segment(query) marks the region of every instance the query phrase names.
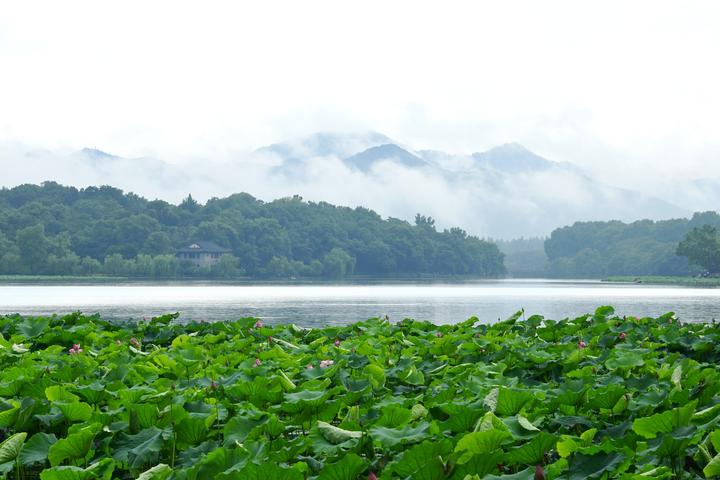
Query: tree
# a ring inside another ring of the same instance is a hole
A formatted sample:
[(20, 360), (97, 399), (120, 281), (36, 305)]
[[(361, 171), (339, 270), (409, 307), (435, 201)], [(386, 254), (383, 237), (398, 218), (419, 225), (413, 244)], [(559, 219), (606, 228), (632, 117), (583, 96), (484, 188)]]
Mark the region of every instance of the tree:
[(28, 269), (30, 273), (40, 273), (43, 268), (48, 255), (49, 243), (45, 235), (44, 227), (41, 223), (16, 231), (16, 241), (20, 251), (20, 256), (23, 263)]
[(177, 276), (180, 266), (179, 260), (173, 255), (160, 255), (153, 258), (153, 276), (156, 278), (169, 278)]
[(277, 278), (287, 278), (292, 276), (296, 274), (294, 267), (290, 261), (286, 257), (283, 256), (279, 257), (273, 257), (267, 265), (265, 269), (266, 276)]
[(194, 199), (190, 193), (181, 203), (178, 207), (191, 213), (195, 212), (201, 208), (198, 202)]
[(104, 263), (103, 270), (106, 274), (114, 276), (125, 276), (131, 273), (132, 265), (130, 261), (124, 259), (121, 255), (116, 253), (108, 256), (105, 258)]
[[(42, 185), (29, 185), (0, 190), (0, 231), (5, 238), (0, 243), (0, 273), (97, 273), (97, 264), (84, 259), (108, 260), (101, 270), (112, 275), (148, 275), (150, 255), (153, 274), (184, 276), (226, 276), (232, 273), (232, 261), (222, 260), (222, 268), (196, 267), (190, 262), (176, 262), (167, 258), (156, 261), (156, 257), (170, 255), (173, 246), (208, 240), (230, 249), (248, 275), (288, 275), (342, 277), (351, 273), (373, 275), (453, 273), (495, 277), (503, 269), (502, 258), (493, 244), (479, 241), (459, 228), (438, 233), (431, 217), (417, 215), (415, 223), (393, 218), (385, 219), (369, 209), (340, 207), (324, 202), (308, 202), (297, 196), (266, 202), (242, 193), (223, 198), (214, 198), (201, 205), (189, 194), (179, 206), (160, 200), (150, 201), (108, 186), (77, 189), (50, 182)], [(687, 220), (680, 220), (676, 229), (687, 231)], [(651, 223), (637, 226), (642, 230), (653, 229)], [(450, 252), (448, 258), (440, 259), (446, 252)]]
[(426, 228), (435, 231), (435, 220), (431, 217), (422, 215), (418, 213), (415, 217), (415, 226)]
[(77, 273), (83, 275), (94, 275), (100, 273), (102, 269), (102, 264), (94, 258), (88, 257), (83, 257), (80, 263), (77, 267)]
[(216, 264), (211, 267), (211, 271), (214, 276), (225, 278), (232, 278), (241, 274), (241, 270), (239, 267), (239, 263), (237, 258), (230, 254), (221, 255)]
[(355, 263), (355, 259), (348, 254), (345, 250), (336, 247), (331, 250), (324, 258), (323, 264), (324, 268), (324, 273), (327, 277), (335, 279), (342, 279), (347, 275), (353, 273)]
[(143, 253), (153, 256), (164, 254), (173, 253), (173, 247), (170, 238), (167, 233), (160, 231), (153, 231), (147, 238), (144, 243), (142, 250)]
[(706, 225), (692, 229), (679, 244), (676, 253), (681, 256), (687, 257), (690, 262), (701, 267), (714, 274), (720, 273), (720, 237), (716, 228), (709, 225)]
[(141, 277), (152, 277), (154, 269), (154, 263), (153, 259), (151, 255), (141, 254), (136, 256), (134, 260), (133, 271), (133, 275)]

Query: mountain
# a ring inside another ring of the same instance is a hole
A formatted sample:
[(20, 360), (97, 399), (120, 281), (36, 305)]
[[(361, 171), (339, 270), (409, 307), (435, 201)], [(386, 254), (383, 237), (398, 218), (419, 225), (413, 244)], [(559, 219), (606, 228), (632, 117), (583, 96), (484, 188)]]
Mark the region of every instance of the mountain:
[[(148, 197), (178, 202), (189, 193), (201, 201), (244, 191), (264, 200), (299, 195), (310, 201), (371, 208), (383, 216), (412, 220), (417, 213), (433, 217), (439, 228), (461, 227), (469, 233), (483, 237), (506, 238), (548, 235), (554, 229), (577, 221), (659, 219), (686, 217), (699, 206), (720, 205), (720, 182), (711, 180), (699, 181), (674, 197), (663, 189), (663, 199), (637, 191), (604, 184), (571, 162), (559, 162), (544, 157), (517, 143), (508, 143), (475, 153), (449, 153), (437, 150), (416, 150), (377, 132), (354, 133), (321, 133), (269, 145), (252, 151), (231, 153), (218, 157), (186, 157), (167, 159), (152, 157), (126, 158), (94, 147), (62, 154), (36, 149), (0, 148), (0, 160), (7, 162), (21, 162), (25, 168), (12, 170), (1, 181), (4, 186), (53, 180), (64, 184), (80, 186), (109, 184)], [(683, 199), (682, 204), (664, 200), (670, 198)]]
[[(356, 175), (337, 181), (345, 187), (336, 193), (325, 187), (328, 201), (366, 205), (386, 215), (411, 219), (416, 212), (433, 215), (441, 226), (460, 224), (475, 234), (505, 238), (549, 234), (554, 228), (583, 220), (616, 220), (631, 221), (644, 218), (659, 219), (688, 216), (691, 211), (650, 195), (601, 183), (573, 163), (552, 161), (517, 143), (507, 143), (485, 151), (468, 154), (453, 154), (435, 150), (415, 151), (380, 134), (316, 134), (305, 139), (289, 143), (276, 144), (259, 150), (274, 155), (277, 162), (272, 173), (297, 183), (302, 195), (308, 196), (308, 185), (316, 183), (326, 186), (330, 176), (350, 175), (337, 168), (340, 163), (352, 172), (368, 176), (367, 184), (359, 184)], [(368, 193), (381, 185), (386, 188), (385, 195)], [(352, 152), (365, 144), (369, 147)]]
[(489, 168), (505, 172), (537, 171), (552, 168), (555, 162), (552, 162), (534, 153), (517, 143), (506, 143), (506, 144), (496, 147), (484, 152), (474, 153), (470, 156), (475, 160), (477, 168), (485, 169)]
[(316, 133), (304, 138), (273, 144), (257, 149), (255, 153), (274, 155), (280, 157), (287, 163), (295, 164), (309, 158), (319, 157), (336, 156), (343, 158), (348, 157), (372, 147), (392, 143), (392, 140), (385, 136), (376, 132), (364, 132), (347, 134), (327, 133)]
[(96, 161), (119, 160), (121, 157), (107, 153), (101, 150), (94, 148), (86, 148), (88, 147), (82, 149), (79, 153), (79, 155), (90, 160)]
[(389, 161), (410, 168), (421, 168), (428, 165), (423, 159), (394, 144), (390, 143), (369, 148), (361, 152), (344, 159), (344, 163), (352, 168), (365, 172), (369, 172), (376, 163), (383, 161)]

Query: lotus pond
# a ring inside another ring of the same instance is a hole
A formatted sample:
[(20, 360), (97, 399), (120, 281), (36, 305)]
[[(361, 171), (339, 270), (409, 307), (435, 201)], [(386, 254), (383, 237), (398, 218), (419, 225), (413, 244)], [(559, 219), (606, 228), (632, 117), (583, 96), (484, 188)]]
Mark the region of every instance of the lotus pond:
[(120, 324), (78, 314), (61, 317), (0, 316), (0, 471), (6, 478), (77, 479), (317, 479), (321, 480), (388, 479), (621, 479), (706, 478), (720, 475), (720, 328), (717, 324), (681, 323), (671, 314), (656, 318), (616, 317), (611, 307), (602, 307), (593, 314), (557, 321), (519, 314), (503, 322), (487, 326), (474, 317), (460, 324), (439, 326), (409, 319), (395, 324), (377, 318), (343, 327), (307, 329), (289, 325), (268, 325), (251, 318), (228, 322), (180, 324), (173, 314), (138, 323)]

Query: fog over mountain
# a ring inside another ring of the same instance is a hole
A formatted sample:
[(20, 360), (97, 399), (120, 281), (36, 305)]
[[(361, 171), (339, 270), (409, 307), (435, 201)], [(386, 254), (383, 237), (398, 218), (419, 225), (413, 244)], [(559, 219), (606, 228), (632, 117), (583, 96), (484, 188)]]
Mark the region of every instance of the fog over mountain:
[(459, 226), (476, 235), (499, 238), (545, 235), (555, 228), (581, 220), (600, 220), (617, 219), (628, 221), (644, 218), (660, 219), (687, 216), (695, 209), (712, 208), (708, 199), (720, 198), (720, 184), (710, 178), (699, 181), (689, 189), (679, 189), (675, 197), (683, 201), (683, 207), (638, 191), (618, 188), (599, 182), (574, 164), (546, 159), (515, 143), (504, 144), (483, 152), (456, 154), (432, 150), (416, 151), (379, 133), (369, 132), (348, 134), (320, 133), (300, 139), (277, 143), (248, 152), (237, 153), (224, 158), (165, 159), (151, 158), (123, 158), (97, 148), (87, 148), (63, 153), (5, 145), (0, 154), (4, 162), (22, 163), (25, 168), (12, 170), (2, 177), (2, 186), (49, 180), (76, 186), (109, 184), (152, 198), (161, 198), (176, 202), (189, 193), (201, 200), (243, 191), (265, 200), (297, 194), (309, 200), (352, 206), (362, 205), (376, 210), (382, 215), (411, 220), (417, 212), (435, 217), (439, 227)]

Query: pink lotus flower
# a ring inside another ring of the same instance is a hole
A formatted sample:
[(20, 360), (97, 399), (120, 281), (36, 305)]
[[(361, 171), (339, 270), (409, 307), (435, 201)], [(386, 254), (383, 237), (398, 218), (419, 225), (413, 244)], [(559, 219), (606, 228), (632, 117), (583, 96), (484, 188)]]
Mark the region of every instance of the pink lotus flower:
[(320, 363), (320, 368), (324, 368), (323, 369), (334, 364), (334, 361), (332, 360), (322, 360)]
[(368, 476), (368, 480), (377, 480), (377, 477), (374, 472), (370, 472)]
[(255, 367), (259, 367), (262, 363), (262, 361), (258, 358), (256, 358), (254, 364)]
[(306, 369), (308, 369), (309, 370), (314, 368), (314, 367), (310, 362), (308, 365), (307, 363)]
[(624, 341), (626, 337), (626, 336), (625, 332), (621, 332), (618, 337), (620, 339), (618, 340)]
[(578, 344), (578, 348), (582, 349), (586, 348), (587, 344), (582, 340), (580, 340)]
[(341, 345), (341, 341), (338, 339), (337, 338), (334, 342), (335, 347), (340, 347)]
[(264, 327), (264, 324), (262, 320), (258, 320), (254, 325), (254, 328), (259, 329)]
[(439, 338), (443, 336), (443, 333), (441, 332), (436, 332), (435, 336)]
[(72, 348), (69, 349), (68, 352), (71, 355), (76, 355), (83, 351), (80, 347), (80, 344), (73, 344)]
[(134, 347), (138, 348), (140, 344), (139, 344), (138, 340), (134, 337), (133, 336), (130, 340), (130, 344)]

